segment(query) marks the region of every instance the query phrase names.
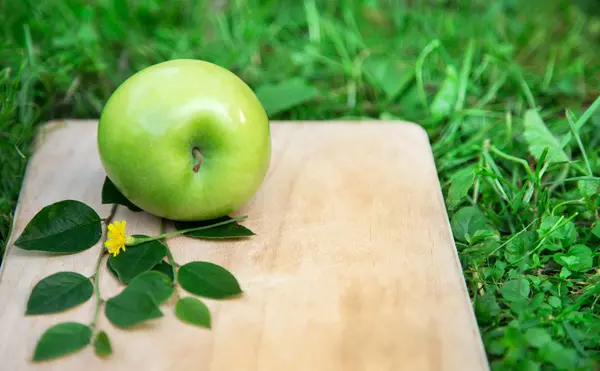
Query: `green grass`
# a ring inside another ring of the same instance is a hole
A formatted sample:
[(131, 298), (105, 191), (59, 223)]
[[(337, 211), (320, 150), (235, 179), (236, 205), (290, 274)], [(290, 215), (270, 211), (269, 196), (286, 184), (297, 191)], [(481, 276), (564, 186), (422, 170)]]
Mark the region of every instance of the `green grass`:
[(233, 70), (257, 91), (272, 119), (404, 119), (421, 123), (429, 133), (464, 272), (490, 362), (495, 370), (597, 370), (600, 366), (600, 278), (599, 261), (600, 109), (594, 113), (600, 91), (600, 22), (568, 1), (543, 2), (465, 0), (461, 1), (378, 1), (230, 1), (226, 7), (209, 6), (191, 1), (125, 0), (97, 0), (92, 6), (76, 0), (1, 2), (0, 83), (2, 87), (0, 115), (0, 245), (5, 246), (35, 126), (52, 118), (97, 118), (108, 96), (119, 83), (144, 66), (174, 58), (201, 58)]

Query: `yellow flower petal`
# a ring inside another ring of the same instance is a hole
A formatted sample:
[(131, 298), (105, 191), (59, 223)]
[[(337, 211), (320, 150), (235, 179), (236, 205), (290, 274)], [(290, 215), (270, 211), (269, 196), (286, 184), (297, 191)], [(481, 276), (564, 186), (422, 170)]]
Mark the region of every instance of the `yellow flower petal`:
[(104, 244), (107, 249), (113, 256), (117, 256), (121, 250), (125, 251), (125, 243), (131, 238), (126, 235), (126, 221), (125, 220), (121, 221), (116, 221), (108, 225), (107, 239)]

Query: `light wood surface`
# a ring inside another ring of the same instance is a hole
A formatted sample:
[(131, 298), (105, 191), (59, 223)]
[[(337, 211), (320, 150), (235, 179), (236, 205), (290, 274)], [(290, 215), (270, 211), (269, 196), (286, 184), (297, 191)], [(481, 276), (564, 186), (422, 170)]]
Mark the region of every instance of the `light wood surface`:
[[(173, 237), (168, 242), (178, 263), (204, 259), (224, 266), (236, 275), (245, 293), (240, 299), (221, 301), (206, 300), (213, 314), (213, 330), (207, 330), (180, 323), (173, 314), (173, 299), (162, 307), (165, 317), (132, 330), (118, 330), (103, 315), (98, 326), (107, 331), (113, 344), (114, 355), (104, 361), (96, 357), (91, 346), (71, 356), (39, 364), (29, 362), (38, 337), (52, 324), (67, 321), (91, 322), (94, 300), (60, 314), (24, 317), (26, 301), (34, 284), (47, 275), (69, 269), (90, 276), (102, 243), (80, 254), (55, 256), (21, 250), (10, 243), (0, 277), (0, 369), (10, 371), (30, 370), (93, 371), (99, 370), (198, 371), (358, 371), (485, 370), (489, 369), (453, 242), (427, 135), (418, 125), (398, 122), (276, 122), (272, 123), (273, 152), (270, 171), (259, 193), (236, 215), (249, 215), (244, 224), (258, 234), (254, 238), (232, 242), (202, 241), (185, 237)], [(15, 240), (35, 213), (48, 204), (65, 199), (78, 199), (92, 206), (105, 218), (111, 206), (101, 205), (100, 192), (105, 175), (96, 152), (96, 121), (70, 121), (52, 123), (46, 126), (28, 168), (18, 206), (11, 241)], [(120, 206), (115, 218), (127, 220), (130, 233), (159, 234), (159, 219), (144, 213), (134, 213)], [(102, 295), (106, 298), (117, 293), (123, 287), (103, 269), (101, 276)]]

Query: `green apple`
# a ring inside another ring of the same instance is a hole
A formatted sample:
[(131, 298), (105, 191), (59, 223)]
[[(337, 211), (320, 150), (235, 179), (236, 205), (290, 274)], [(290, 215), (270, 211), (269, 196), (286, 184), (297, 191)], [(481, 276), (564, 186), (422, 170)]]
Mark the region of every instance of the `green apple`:
[(260, 188), (270, 164), (271, 144), (269, 120), (263, 107), (253, 91), (236, 75), (224, 68), (205, 61), (185, 59), (168, 61), (145, 68), (129, 78), (114, 91), (102, 111), (98, 128), (98, 146), (100, 158), (107, 175), (124, 196), (143, 210), (157, 216), (180, 221), (200, 221), (224, 216), (236, 210), (248, 202)]

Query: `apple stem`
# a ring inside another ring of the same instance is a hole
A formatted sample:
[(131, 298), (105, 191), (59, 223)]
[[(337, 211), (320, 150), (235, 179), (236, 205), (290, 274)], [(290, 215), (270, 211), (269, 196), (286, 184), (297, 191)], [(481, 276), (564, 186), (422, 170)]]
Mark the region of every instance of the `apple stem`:
[(168, 233), (162, 234), (158, 236), (145, 238), (135, 238), (135, 240), (132, 244), (128, 244), (128, 246), (134, 246), (143, 243), (162, 239), (167, 238), (181, 234), (192, 232), (200, 230), (209, 229), (214, 227), (232, 223), (242, 220), (247, 218), (249, 216), (240, 216), (232, 219), (221, 222), (215, 223), (210, 225), (179, 230)]
[(198, 162), (194, 165), (193, 170), (193, 172), (196, 173), (198, 172), (203, 162), (203, 157), (200, 151), (197, 147), (194, 147), (192, 150), (192, 154), (196, 160)]

